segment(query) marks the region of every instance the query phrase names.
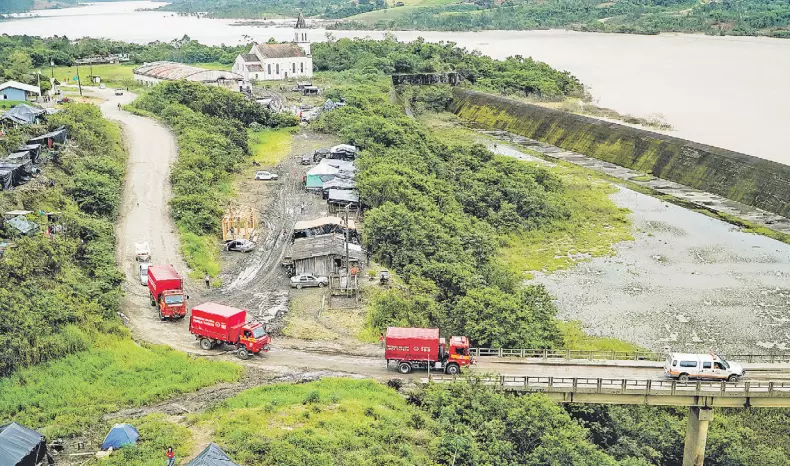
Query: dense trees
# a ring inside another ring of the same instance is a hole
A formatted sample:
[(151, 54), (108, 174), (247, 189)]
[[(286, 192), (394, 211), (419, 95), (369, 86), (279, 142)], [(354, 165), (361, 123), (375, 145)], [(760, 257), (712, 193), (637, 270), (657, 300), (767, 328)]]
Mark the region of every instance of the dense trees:
[[(55, 181), (55, 187), (17, 190), (3, 193), (0, 204), (3, 210), (22, 209), (33, 211), (28, 217), (42, 227), (39, 232), (23, 238), (7, 227), (2, 236), (13, 243), (0, 260), (0, 375), (6, 375), (18, 367), (36, 363), (87, 348), (90, 343), (89, 333), (99, 328), (110, 329), (116, 324), (114, 316), (119, 309), (121, 276), (115, 267), (113, 221), (120, 197), (124, 168), (124, 155), (119, 129), (103, 119), (96, 106), (75, 104), (49, 118), (50, 127), (66, 125), (74, 143), (71, 149), (61, 151), (57, 164), (45, 167), (44, 176)], [(56, 232), (50, 237), (43, 234), (49, 226)], [(61, 212), (55, 216), (45, 217), (44, 212)]]
[(218, 18), (241, 18), (258, 19), (273, 15), (291, 16), (296, 17), (301, 10), (305, 16), (317, 16), (329, 19), (343, 18), (371, 11), (388, 8), (386, 0), (355, 1), (351, 0), (312, 0), (308, 1), (300, 0), (176, 0), (161, 9), (183, 13), (198, 13)]
[[(685, 0), (630, 0), (614, 2), (601, 2), (597, 0), (510, 0), (500, 3), (484, 1), (472, 3), (449, 3), (441, 5), (429, 4), (423, 7), (410, 9), (372, 26), (378, 29), (443, 30), (460, 31), (488, 29), (505, 30), (517, 30), (567, 28), (590, 31), (649, 34), (671, 31), (716, 34), (790, 36), (786, 28), (790, 22), (790, 4), (784, 0), (738, 0), (715, 2), (700, 2)], [(370, 27), (370, 24), (355, 22), (336, 26), (346, 28)]]
[[(317, 43), (313, 45), (314, 65), (317, 71), (341, 71), (350, 69), (376, 71), (387, 74), (398, 73), (425, 73), (449, 71), (457, 71), (467, 84), (483, 90), (506, 94), (532, 94), (550, 98), (558, 98), (583, 92), (581, 83), (570, 73), (557, 70), (544, 63), (520, 56), (516, 56), (503, 60), (495, 60), (475, 51), (469, 51), (452, 43), (430, 43), (420, 38), (412, 42), (401, 42), (390, 36), (380, 41), (366, 39), (346, 39)], [(420, 99), (435, 105), (435, 99), (441, 99), (441, 95), (423, 95)]]
[(389, 87), (387, 78), (377, 72), (361, 73), (353, 71), (345, 73), (338, 79), (351, 85), (334, 90), (343, 96), (350, 105), (324, 115), (317, 124), (320, 129), (337, 133), (345, 140), (364, 149), (357, 163), (360, 169), (357, 180), (361, 196), (370, 207), (365, 216), (365, 242), (378, 260), (397, 271), (408, 285), (408, 289), (388, 292), (374, 298), (370, 319), (370, 326), (380, 329), (388, 325), (436, 325), (448, 334), (467, 334), (479, 345), (551, 347), (560, 344), (561, 338), (554, 319), (555, 309), (544, 288), (536, 286), (521, 287), (516, 276), (508, 272), (494, 260), (499, 244), (499, 233), (531, 229), (567, 217), (561, 202), (563, 188), (560, 180), (541, 168), (498, 157), (479, 145), (449, 146), (438, 141), (416, 121), (404, 115), (401, 108), (387, 103), (385, 91)]

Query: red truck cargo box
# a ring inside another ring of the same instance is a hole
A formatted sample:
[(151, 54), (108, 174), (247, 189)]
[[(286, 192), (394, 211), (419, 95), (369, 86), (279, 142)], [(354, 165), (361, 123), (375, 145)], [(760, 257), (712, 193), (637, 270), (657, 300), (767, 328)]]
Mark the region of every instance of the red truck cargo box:
[(240, 328), (246, 323), (246, 311), (241, 309), (234, 308), (215, 303), (209, 302), (193, 307), (190, 320), (190, 332), (198, 336), (211, 338), (222, 341), (231, 342), (237, 341)]
[(407, 361), (412, 360), (427, 361), (425, 360), (438, 361), (439, 341), (439, 329), (407, 328), (389, 327), (386, 334), (385, 349), (385, 359)]
[(155, 298), (159, 298), (159, 296), (163, 291), (172, 290), (180, 290), (182, 287), (182, 279), (178, 273), (172, 265), (164, 265), (162, 266), (150, 266), (148, 269), (149, 285), (149, 289)]

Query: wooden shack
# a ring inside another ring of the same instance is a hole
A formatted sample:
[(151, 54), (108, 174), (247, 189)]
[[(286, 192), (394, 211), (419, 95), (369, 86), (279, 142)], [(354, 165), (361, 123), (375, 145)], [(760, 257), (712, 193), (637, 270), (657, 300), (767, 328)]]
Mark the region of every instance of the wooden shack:
[[(346, 246), (344, 236), (339, 234), (326, 234), (304, 238), (294, 240), (290, 256), (294, 274), (311, 273), (317, 276), (328, 276), (346, 269)], [(359, 267), (362, 254), (362, 247), (351, 242), (348, 246), (349, 260), (353, 268), (354, 264)]]
[(247, 239), (253, 242), (256, 235), (257, 224), (255, 212), (250, 207), (244, 206), (236, 206), (227, 208), (222, 220), (222, 237), (223, 241), (227, 241), (235, 239)]

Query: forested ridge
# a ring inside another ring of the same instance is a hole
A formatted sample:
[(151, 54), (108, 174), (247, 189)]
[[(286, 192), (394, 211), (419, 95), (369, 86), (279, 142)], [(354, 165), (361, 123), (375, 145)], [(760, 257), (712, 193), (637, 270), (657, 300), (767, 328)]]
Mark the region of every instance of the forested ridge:
[(306, 16), (312, 16), (330, 19), (337, 19), (386, 8), (387, 4), (386, 0), (376, 0), (355, 2), (351, 0), (200, 0), (175, 0), (170, 4), (160, 9), (167, 11), (175, 11), (188, 14), (199, 14), (217, 18), (232, 18), (261, 19), (274, 16), (296, 17), (300, 11)]

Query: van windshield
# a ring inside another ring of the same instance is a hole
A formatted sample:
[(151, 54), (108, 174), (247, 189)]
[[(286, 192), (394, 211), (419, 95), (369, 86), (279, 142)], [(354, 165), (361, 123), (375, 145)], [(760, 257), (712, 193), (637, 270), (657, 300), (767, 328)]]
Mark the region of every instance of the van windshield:
[(730, 366), (725, 360), (721, 359), (720, 362), (724, 369), (730, 369)]

